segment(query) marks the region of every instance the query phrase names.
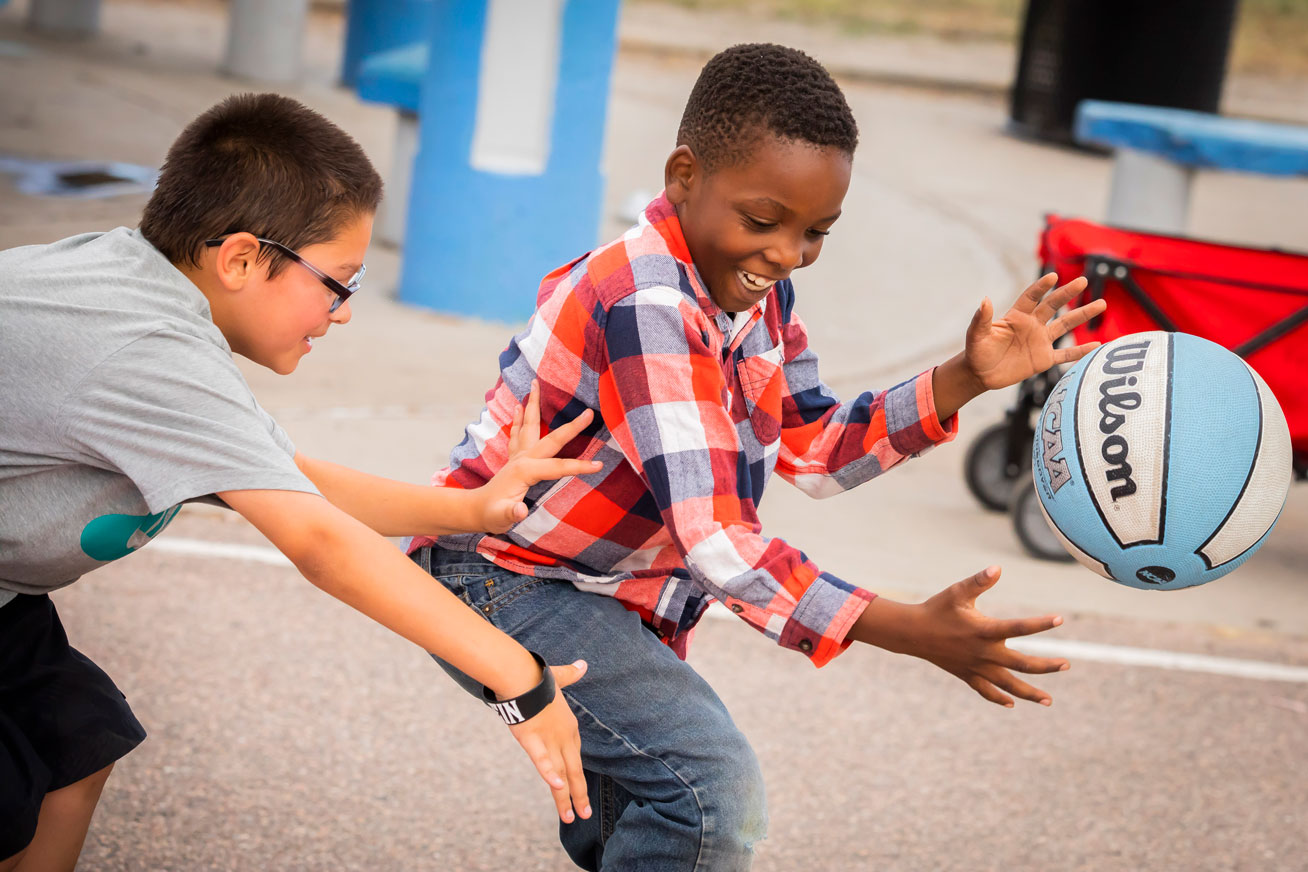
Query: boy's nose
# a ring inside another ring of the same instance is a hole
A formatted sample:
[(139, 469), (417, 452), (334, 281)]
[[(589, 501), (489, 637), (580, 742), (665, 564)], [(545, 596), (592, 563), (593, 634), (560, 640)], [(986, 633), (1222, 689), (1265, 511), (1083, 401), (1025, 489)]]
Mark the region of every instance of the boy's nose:
[(774, 267), (788, 275), (792, 271), (803, 265), (803, 246), (791, 244), (775, 244), (764, 252), (764, 256)]
[(335, 311), (329, 314), (330, 323), (343, 325), (349, 322), (352, 316), (351, 309), (351, 304), (349, 300), (345, 300)]

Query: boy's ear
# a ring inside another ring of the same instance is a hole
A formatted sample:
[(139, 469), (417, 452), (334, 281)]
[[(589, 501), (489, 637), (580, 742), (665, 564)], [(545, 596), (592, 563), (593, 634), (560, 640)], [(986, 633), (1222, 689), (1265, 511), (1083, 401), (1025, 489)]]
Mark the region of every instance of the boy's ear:
[(212, 261), (215, 276), (223, 286), (230, 290), (240, 290), (253, 276), (257, 268), (257, 260), (260, 244), (253, 234), (246, 232), (238, 232), (228, 237), (216, 250)]
[(670, 203), (677, 206), (684, 202), (701, 174), (701, 168), (698, 160), (688, 145), (682, 144), (677, 146), (669, 156), (665, 165), (665, 193)]

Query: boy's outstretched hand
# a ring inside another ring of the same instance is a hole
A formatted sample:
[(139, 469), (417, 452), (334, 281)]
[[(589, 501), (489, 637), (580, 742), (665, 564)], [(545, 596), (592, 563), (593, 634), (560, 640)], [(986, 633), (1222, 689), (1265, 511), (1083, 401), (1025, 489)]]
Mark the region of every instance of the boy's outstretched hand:
[(482, 529), (495, 533), (503, 532), (527, 517), (528, 510), (523, 501), (529, 488), (539, 482), (595, 472), (602, 468), (601, 462), (556, 458), (557, 453), (588, 426), (594, 413), (588, 408), (570, 422), (556, 429), (544, 438), (540, 438), (540, 412), (539, 383), (534, 380), (525, 406), (517, 409), (511, 426), (508, 461), (490, 481), (475, 491), (482, 499)]
[(984, 391), (1008, 387), (1058, 364), (1075, 362), (1099, 344), (1087, 343), (1073, 347), (1055, 348), (1054, 343), (1068, 332), (1102, 313), (1107, 308), (1104, 300), (1096, 300), (1056, 317), (1058, 311), (1083, 291), (1088, 283), (1082, 276), (1054, 290), (1058, 274), (1050, 272), (1028, 287), (1001, 319), (993, 320), (993, 303), (985, 297), (967, 328), (964, 351), (936, 369), (933, 379), (935, 401), (939, 420), (945, 420), (968, 401)]
[(976, 598), (995, 584), (1000, 574), (999, 567), (991, 567), (949, 587), (920, 604), (905, 604), (879, 597), (868, 605), (849, 633), (851, 638), (896, 652), (920, 657), (961, 679), (986, 700), (1011, 708), (1015, 703), (1008, 694), (1049, 706), (1052, 697), (1015, 676), (1014, 672), (1045, 674), (1066, 670), (1070, 666), (1065, 659), (1032, 657), (1013, 650), (1005, 644), (1008, 638), (1036, 634), (1060, 625), (1063, 619), (1056, 616), (1005, 620), (987, 617), (975, 608)]
[(580, 759), (580, 740), (577, 722), (561, 691), (577, 681), (586, 673), (585, 661), (577, 661), (571, 665), (551, 667), (558, 688), (554, 700), (538, 714), (524, 722), (508, 727), (525, 751), (552, 792), (559, 817), (565, 823), (572, 823), (576, 817), (589, 818), (591, 814), (584, 771)]

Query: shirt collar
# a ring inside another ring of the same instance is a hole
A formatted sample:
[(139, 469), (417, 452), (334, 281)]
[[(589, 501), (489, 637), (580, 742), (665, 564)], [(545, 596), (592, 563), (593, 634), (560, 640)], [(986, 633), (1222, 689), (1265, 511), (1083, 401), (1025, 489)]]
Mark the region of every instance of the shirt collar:
[(713, 301), (691, 257), (675, 208), (668, 199), (664, 190), (646, 208), (640, 219), (642, 223), (647, 223), (656, 230), (663, 239), (670, 253), (681, 262), (690, 267), (691, 283), (701, 308), (710, 319), (717, 321), (720, 314), (733, 324), (728, 334), (736, 337), (741, 328), (762, 316), (771, 293), (748, 310), (733, 315), (725, 312)]

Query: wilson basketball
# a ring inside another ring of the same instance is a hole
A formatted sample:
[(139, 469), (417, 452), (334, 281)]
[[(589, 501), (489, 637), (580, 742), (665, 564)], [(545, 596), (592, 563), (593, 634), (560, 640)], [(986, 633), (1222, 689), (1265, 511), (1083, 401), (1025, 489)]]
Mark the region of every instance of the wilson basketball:
[(1242, 359), (1216, 344), (1190, 334), (1159, 332), (1132, 333), (1102, 345), (1064, 373), (1042, 409), (1033, 446), (1033, 467), (1036, 489), (1047, 520), (1061, 542), (1079, 562), (1106, 578), (1140, 589), (1167, 590), (1204, 584), (1237, 569), (1265, 540), (1284, 506), (1292, 473), (1290, 435), (1282, 410), (1265, 383)]

